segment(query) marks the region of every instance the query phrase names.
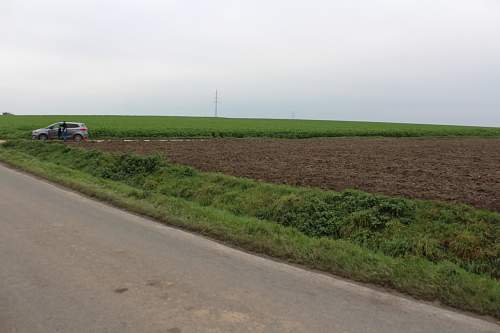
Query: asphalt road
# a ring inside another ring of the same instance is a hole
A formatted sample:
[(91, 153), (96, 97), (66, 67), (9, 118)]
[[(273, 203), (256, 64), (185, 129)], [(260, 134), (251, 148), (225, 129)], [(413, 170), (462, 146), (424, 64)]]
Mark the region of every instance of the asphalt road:
[(305, 270), (242, 252), (195, 235), (162, 225), (92, 200), (0, 165), (0, 332), (236, 332), (454, 332), (500, 332), (499, 326), (492, 322), (416, 301), (325, 275)]

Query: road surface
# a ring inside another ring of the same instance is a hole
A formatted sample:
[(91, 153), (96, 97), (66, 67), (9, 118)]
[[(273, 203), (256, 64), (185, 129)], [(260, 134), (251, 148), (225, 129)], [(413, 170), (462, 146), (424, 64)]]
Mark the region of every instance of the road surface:
[(495, 323), (394, 295), (322, 274), (312, 272), (229, 248), (199, 236), (168, 227), (92, 200), (0, 165), (0, 332), (165, 332), (169, 333), (202, 332), (413, 332), (500, 332)]

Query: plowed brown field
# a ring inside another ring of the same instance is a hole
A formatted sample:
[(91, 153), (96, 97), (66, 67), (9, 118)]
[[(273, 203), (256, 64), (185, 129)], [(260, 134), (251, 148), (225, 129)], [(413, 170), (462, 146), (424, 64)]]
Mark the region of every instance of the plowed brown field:
[(138, 141), (129, 142), (119, 141), (89, 142), (82, 145), (87, 148), (144, 154), (160, 153), (173, 162), (192, 166), (200, 170), (217, 172), (271, 182), (338, 190), (353, 188), (374, 193), (455, 202), (469, 203), (477, 207), (500, 211), (500, 139), (461, 138), (445, 139), (429, 139), (387, 138), (381, 139), (355, 138), (343, 139), (315, 139), (293, 140), (261, 139), (232, 139), (152, 141), (148, 142)]

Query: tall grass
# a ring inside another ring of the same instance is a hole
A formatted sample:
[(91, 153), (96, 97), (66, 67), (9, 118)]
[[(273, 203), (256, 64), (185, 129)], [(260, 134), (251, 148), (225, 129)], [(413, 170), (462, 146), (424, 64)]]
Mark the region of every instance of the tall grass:
[(0, 138), (29, 138), (33, 129), (45, 127), (52, 123), (63, 120), (85, 122), (89, 128), (91, 137), (95, 138), (176, 137), (265, 137), (288, 138), (329, 137), (350, 136), (377, 136), (400, 137), (433, 136), (500, 136), (500, 128), (491, 128), (460, 126), (387, 123), (340, 121), (257, 119), (207, 118), (199, 117), (134, 116), (4, 116), (0, 117)]

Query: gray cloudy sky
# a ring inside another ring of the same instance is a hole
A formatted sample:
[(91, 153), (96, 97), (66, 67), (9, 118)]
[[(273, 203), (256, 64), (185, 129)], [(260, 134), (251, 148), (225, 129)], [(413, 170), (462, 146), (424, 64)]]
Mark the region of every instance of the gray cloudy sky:
[(222, 93), (221, 114), (228, 117), (248, 117), (303, 118), (471, 124), (500, 126), (500, 0), (486, 0), (204, 0), (0, 0), (0, 110), (23, 114), (73, 113), (84, 114), (124, 114), (211, 115), (213, 111), (213, 93), (217, 87)]

